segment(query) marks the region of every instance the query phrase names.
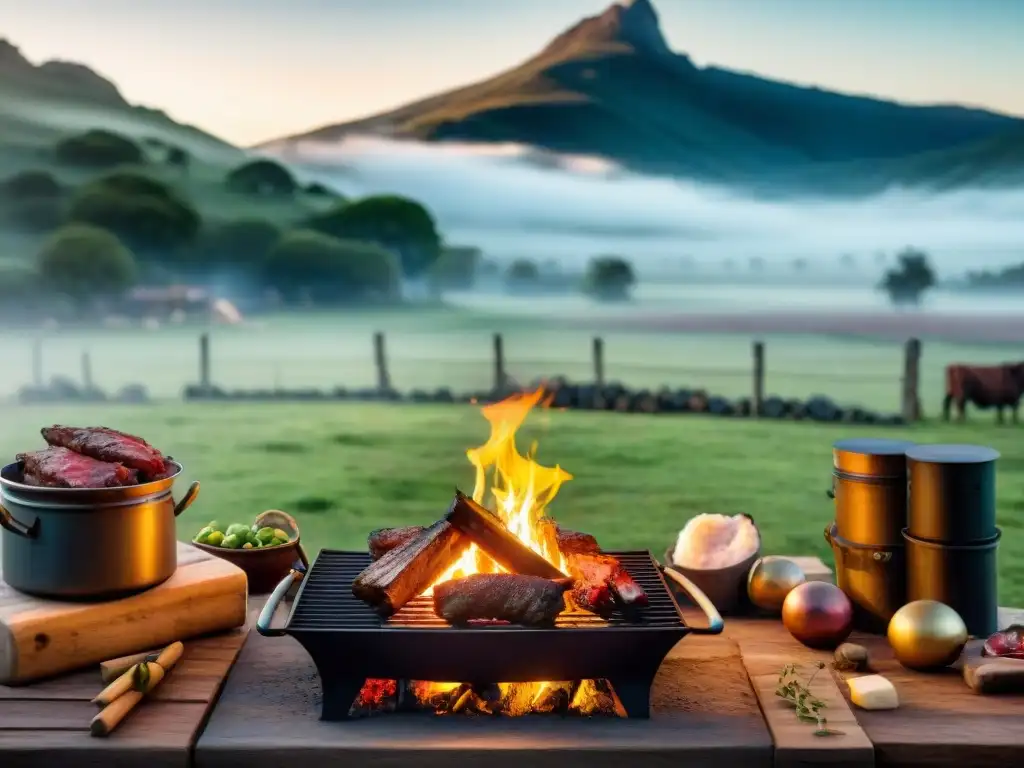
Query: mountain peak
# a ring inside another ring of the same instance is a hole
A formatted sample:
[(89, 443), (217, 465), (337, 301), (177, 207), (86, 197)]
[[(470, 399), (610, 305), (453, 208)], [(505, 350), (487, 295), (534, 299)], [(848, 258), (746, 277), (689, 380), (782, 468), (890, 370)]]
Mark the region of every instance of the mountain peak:
[(650, 0), (620, 0), (597, 16), (587, 17), (553, 40), (546, 49), (546, 53), (556, 53), (590, 45), (611, 44), (627, 45), (640, 53), (659, 55), (672, 55), (671, 51), (661, 31), (659, 17)]

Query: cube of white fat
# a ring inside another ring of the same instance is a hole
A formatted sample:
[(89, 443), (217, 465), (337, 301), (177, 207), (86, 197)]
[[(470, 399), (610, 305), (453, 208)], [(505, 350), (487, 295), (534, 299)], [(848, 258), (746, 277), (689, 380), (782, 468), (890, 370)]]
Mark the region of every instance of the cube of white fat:
[(889, 680), (881, 675), (870, 675), (848, 679), (848, 684), (852, 703), (865, 710), (885, 710), (896, 709), (899, 704), (897, 690)]

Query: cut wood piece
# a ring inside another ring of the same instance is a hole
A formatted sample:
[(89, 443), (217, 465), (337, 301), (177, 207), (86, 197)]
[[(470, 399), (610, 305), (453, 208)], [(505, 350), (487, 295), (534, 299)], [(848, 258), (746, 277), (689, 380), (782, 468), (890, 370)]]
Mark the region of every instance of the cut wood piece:
[(355, 596), (374, 607), (381, 615), (388, 616), (393, 615), (411, 600), (422, 593), (448, 569), (469, 546), (469, 540), (444, 519), (425, 529), (420, 534), (388, 552), (372, 563), (357, 576), (352, 585), (352, 591)]
[(230, 563), (186, 544), (178, 544), (178, 569), (168, 581), (140, 594), (114, 601), (98, 603), (65, 602), (41, 599), (19, 593), (0, 580), (0, 684), (20, 684), (106, 661), (119, 656), (162, 647), (174, 642), (242, 626), (246, 622), (247, 584), (245, 572)]
[(807, 581), (821, 581), (832, 582), (834, 579), (834, 574), (831, 568), (818, 557), (786, 557), (799, 565), (804, 574)]
[[(798, 719), (792, 706), (777, 696), (778, 674), (759, 674), (750, 676), (754, 691), (759, 701), (775, 745), (775, 766), (799, 766), (825, 764), (864, 768), (872, 768), (875, 763), (874, 748), (836, 683), (826, 669), (814, 677), (810, 687), (811, 694), (826, 704), (825, 713), (829, 735), (816, 735), (816, 725)], [(800, 677), (805, 681), (813, 672), (813, 665), (806, 664)], [(776, 661), (779, 669), (792, 662), (792, 658), (778, 657)]]
[(557, 579), (567, 577), (560, 570), (520, 541), (495, 515), (470, 498), (458, 491), (447, 516), (448, 522), (497, 562), (511, 573)]

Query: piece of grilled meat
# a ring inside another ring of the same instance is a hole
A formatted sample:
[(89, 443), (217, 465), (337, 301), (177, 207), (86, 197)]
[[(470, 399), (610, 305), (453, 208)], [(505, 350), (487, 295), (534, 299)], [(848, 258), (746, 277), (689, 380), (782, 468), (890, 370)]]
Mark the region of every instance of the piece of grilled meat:
[(433, 603), (435, 614), (451, 624), (465, 624), (473, 620), (494, 620), (529, 626), (551, 626), (565, 607), (564, 594), (572, 585), (571, 579), (550, 580), (540, 577), (515, 574), (474, 574), (463, 578), (446, 581), (435, 586), (433, 592)]
[(383, 528), (372, 531), (368, 538), (368, 549), (373, 560), (378, 560), (385, 554), (419, 535), (425, 530), (423, 526), (404, 526), (406, 527)]
[(162, 453), (139, 437), (105, 427), (90, 427), (82, 428), (54, 425), (40, 430), (44, 440), (51, 446), (66, 448), (99, 461), (119, 463), (130, 469), (138, 470), (148, 480), (164, 476), (168, 469), (166, 460)]
[(68, 488), (102, 488), (132, 485), (137, 483), (137, 471), (116, 463), (106, 462), (82, 455), (63, 447), (52, 447), (43, 450), (18, 454), (16, 458), (22, 463), (25, 484), (43, 487)]

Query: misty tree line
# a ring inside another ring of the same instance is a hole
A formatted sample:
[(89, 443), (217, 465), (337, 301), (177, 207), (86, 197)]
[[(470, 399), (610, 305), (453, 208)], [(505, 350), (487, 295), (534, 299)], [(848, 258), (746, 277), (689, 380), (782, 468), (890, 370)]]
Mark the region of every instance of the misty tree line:
[[(332, 304), (360, 301), (393, 301), (400, 297), (402, 280), (425, 281), (435, 293), (473, 285), (485, 265), (478, 248), (445, 244), (431, 212), (419, 202), (399, 196), (378, 195), (350, 201), (320, 184), (300, 185), (284, 165), (265, 159), (249, 160), (228, 172), (222, 182), (227, 193), (261, 199), (290, 198), (303, 194), (323, 199), (322, 209), (284, 227), (259, 217), (217, 222), (204, 215), (195, 201), (151, 173), (154, 162), (188, 176), (192, 160), (184, 149), (150, 138), (146, 147), (114, 132), (94, 130), (59, 141), (53, 149), (54, 160), (64, 165), (108, 172), (77, 188), (65, 188), (52, 173), (41, 170), (24, 171), (0, 183), (0, 197), (5, 213), (5, 224), (23, 232), (47, 236), (31, 270), (4, 280), (4, 298), (24, 305), (38, 299), (67, 298), (80, 313), (108, 305), (139, 283), (226, 282), (251, 291), (273, 290), (284, 302)], [(583, 288), (600, 299), (624, 299), (635, 280), (631, 265), (623, 258), (611, 256), (592, 259)], [(540, 273), (519, 262), (505, 275), (512, 286), (528, 286)]]

